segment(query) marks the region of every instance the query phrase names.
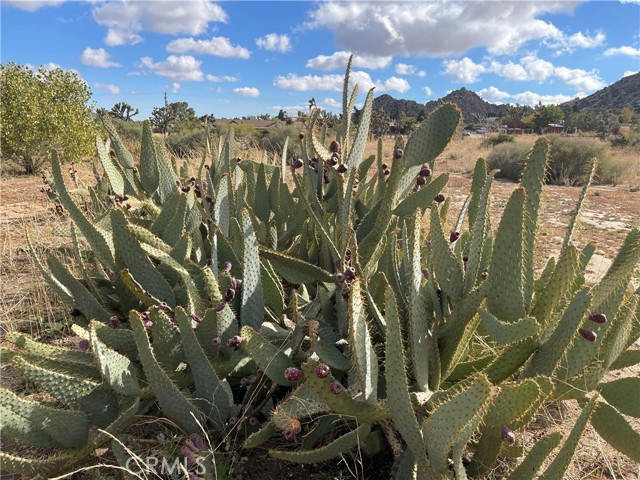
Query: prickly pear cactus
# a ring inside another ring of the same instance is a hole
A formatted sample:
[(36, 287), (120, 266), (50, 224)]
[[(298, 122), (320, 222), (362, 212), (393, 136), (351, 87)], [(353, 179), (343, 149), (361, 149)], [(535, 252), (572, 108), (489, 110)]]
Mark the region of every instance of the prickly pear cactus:
[(318, 112), (312, 113), (306, 133), (299, 138), (302, 157), (272, 165), (234, 157), (234, 132), (206, 151), (199, 166), (176, 165), (144, 124), (140, 161), (133, 159), (105, 118), (109, 141), (98, 140), (99, 186), (89, 187), (92, 209), (78, 208), (54, 156), (51, 195), (72, 222), (74, 271), (52, 257), (42, 260), (28, 244), (46, 281), (71, 308), (78, 349), (66, 349), (41, 344), (21, 335), (13, 335), (1, 358), (58, 401), (54, 404), (30, 402), (4, 389), (0, 394), (4, 434), (30, 447), (58, 449), (58, 456), (23, 458), (4, 452), (0, 458), (6, 470), (29, 475), (64, 470), (109, 439), (99, 428), (114, 435), (155, 406), (187, 434), (205, 429), (211, 437), (245, 431), (244, 448), (256, 448), (278, 435), (302, 447), (270, 449), (272, 456), (296, 463), (327, 461), (356, 447), (369, 456), (393, 446), (395, 479), (481, 477), (519, 443), (520, 435), (547, 402), (575, 399), (584, 409), (571, 433), (548, 433), (516, 463), (510, 478), (562, 478), (582, 433), (589, 423), (608, 443), (638, 462), (640, 439), (624, 415), (639, 416), (635, 400), (639, 384), (633, 377), (604, 383), (605, 373), (640, 362), (631, 346), (640, 336), (640, 292), (628, 290), (640, 260), (640, 230), (632, 229), (607, 275), (596, 286), (585, 283), (585, 269), (594, 247), (576, 248), (571, 240), (588, 185), (579, 200), (560, 255), (539, 274), (534, 270), (534, 242), (549, 147), (543, 138), (532, 147), (523, 176), (495, 227), (490, 220), (493, 174), (482, 159), (477, 162), (469, 195), (454, 221), (450, 200), (442, 193), (449, 176), (435, 173), (435, 161), (458, 131), (462, 113), (453, 105), (441, 105), (388, 160), (381, 154), (363, 159), (374, 95), (369, 91), (357, 126), (350, 117), (357, 91), (349, 92), (349, 66), (344, 86), (343, 121), (335, 138), (318, 132)]

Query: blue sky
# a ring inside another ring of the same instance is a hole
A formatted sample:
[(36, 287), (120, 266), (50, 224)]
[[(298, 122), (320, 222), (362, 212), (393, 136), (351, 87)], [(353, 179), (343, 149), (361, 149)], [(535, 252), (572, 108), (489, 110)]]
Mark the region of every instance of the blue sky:
[(148, 117), (153, 107), (162, 105), (165, 91), (169, 102), (186, 101), (201, 115), (212, 113), (218, 118), (278, 113), (281, 108), (292, 114), (307, 108), (309, 98), (315, 98), (318, 106), (336, 112), (340, 110), (342, 78), (349, 52), (355, 53), (353, 81), (359, 84), (361, 102), (368, 88), (376, 86), (376, 96), (384, 93), (422, 103), (439, 98), (464, 85), (492, 103), (560, 103), (579, 96), (585, 96), (640, 69), (640, 0), (588, 2), (572, 1), (422, 1), (386, 2), (208, 1), (133, 0), (129, 1), (1, 0), (1, 61), (74, 70), (90, 85), (96, 106), (109, 108), (122, 100), (141, 110), (137, 119)]

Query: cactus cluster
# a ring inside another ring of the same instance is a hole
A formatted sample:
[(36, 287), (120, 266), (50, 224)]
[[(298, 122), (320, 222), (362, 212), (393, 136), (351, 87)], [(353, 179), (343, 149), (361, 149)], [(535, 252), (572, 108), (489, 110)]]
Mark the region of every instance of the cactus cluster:
[(276, 435), (292, 441), (290, 448), (269, 451), (274, 457), (293, 462), (322, 462), (357, 447), (370, 456), (391, 445), (395, 452), (394, 479), (480, 477), (503, 455), (512, 455), (522, 432), (546, 403), (575, 398), (584, 410), (566, 439), (557, 431), (542, 437), (515, 465), (510, 478), (534, 478), (547, 458), (552, 457), (541, 478), (561, 478), (588, 423), (611, 445), (638, 462), (640, 439), (623, 415), (637, 416), (638, 378), (602, 382), (606, 372), (639, 363), (638, 351), (629, 348), (640, 337), (640, 292), (627, 290), (640, 260), (640, 230), (632, 229), (606, 276), (597, 285), (587, 285), (583, 276), (594, 246), (577, 249), (571, 239), (587, 187), (576, 209), (561, 252), (539, 275), (534, 270), (534, 245), (541, 191), (548, 159), (548, 144), (543, 138), (533, 146), (521, 181), (508, 202), (497, 230), (490, 223), (492, 175), (482, 159), (476, 164), (470, 193), (455, 222), (448, 222), (451, 201), (441, 193), (449, 176), (434, 174), (434, 162), (458, 130), (462, 114), (448, 103), (433, 112), (387, 164), (380, 153), (363, 160), (374, 93), (369, 91), (357, 127), (350, 123), (357, 90), (349, 92), (349, 66), (345, 78), (342, 124), (333, 142), (317, 132), (317, 112), (312, 112), (306, 133), (299, 136), (303, 158), (288, 164), (286, 146), (278, 166), (234, 158), (233, 129), (217, 148), (208, 147), (194, 176), (187, 165), (176, 165), (153, 139), (148, 123), (144, 124), (140, 161), (135, 162), (105, 117), (109, 140), (96, 140), (102, 175), (96, 170), (97, 186), (88, 188), (91, 215), (77, 207), (54, 155), (50, 194), (72, 220), (74, 274), (52, 256), (43, 262), (28, 243), (47, 283), (73, 308), (74, 331), (80, 339), (77, 349), (46, 346), (19, 334), (11, 335), (1, 358), (57, 400), (55, 405), (25, 400), (5, 389), (0, 390), (3, 433), (30, 447), (55, 447), (59, 453), (44, 460), (0, 453), (4, 471), (47, 474), (66, 468), (107, 440), (101, 429), (115, 435), (155, 405), (187, 434), (224, 432), (246, 426), (245, 448), (256, 448)]

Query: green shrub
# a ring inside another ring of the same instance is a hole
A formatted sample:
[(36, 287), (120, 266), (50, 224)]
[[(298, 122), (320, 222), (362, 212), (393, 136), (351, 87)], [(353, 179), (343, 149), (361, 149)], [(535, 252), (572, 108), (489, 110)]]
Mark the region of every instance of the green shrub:
[(294, 125), (283, 125), (270, 128), (263, 134), (258, 143), (259, 147), (272, 154), (280, 155), (281, 153), (287, 138), (289, 138), (287, 153), (288, 158), (299, 157), (302, 153), (300, 145), (298, 141), (298, 135), (303, 129), (302, 127)]
[(487, 144), (494, 147), (500, 144), (505, 143), (512, 143), (515, 141), (515, 137), (512, 135), (504, 134), (500, 134), (498, 135), (489, 137), (486, 141)]
[(602, 183), (608, 183), (608, 179), (602, 174), (602, 165), (607, 163), (605, 148), (602, 143), (593, 141), (588, 139), (554, 136), (551, 137), (551, 160), (547, 176), (547, 183), (558, 185), (566, 185), (571, 186), (584, 184), (586, 181), (590, 172), (593, 159), (597, 158), (600, 165), (597, 172), (598, 180)]
[(488, 166), (490, 170), (499, 169), (500, 171), (496, 176), (500, 178), (506, 178), (510, 180), (517, 181), (520, 179), (522, 171), (526, 163), (526, 159), (530, 148), (527, 145), (519, 143), (503, 143), (496, 146), (487, 157)]
[(177, 156), (181, 158), (187, 157), (206, 148), (207, 134), (206, 130), (202, 128), (203, 129), (187, 130), (182, 130), (176, 133), (170, 134), (166, 139), (167, 148)]

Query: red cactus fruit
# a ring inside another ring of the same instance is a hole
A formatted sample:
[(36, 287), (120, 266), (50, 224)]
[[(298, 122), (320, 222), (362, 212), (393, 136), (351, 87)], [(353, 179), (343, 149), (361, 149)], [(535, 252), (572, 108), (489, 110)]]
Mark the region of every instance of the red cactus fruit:
[(329, 366), (323, 363), (316, 365), (315, 372), (318, 378), (325, 378), (330, 375), (331, 371)]
[(586, 340), (590, 342), (595, 342), (597, 339), (597, 334), (593, 331), (581, 328), (579, 330), (580, 335)]
[(295, 367), (289, 367), (285, 370), (284, 375), (287, 380), (291, 382), (296, 382), (300, 381), (303, 377), (304, 376), (303, 371)]

